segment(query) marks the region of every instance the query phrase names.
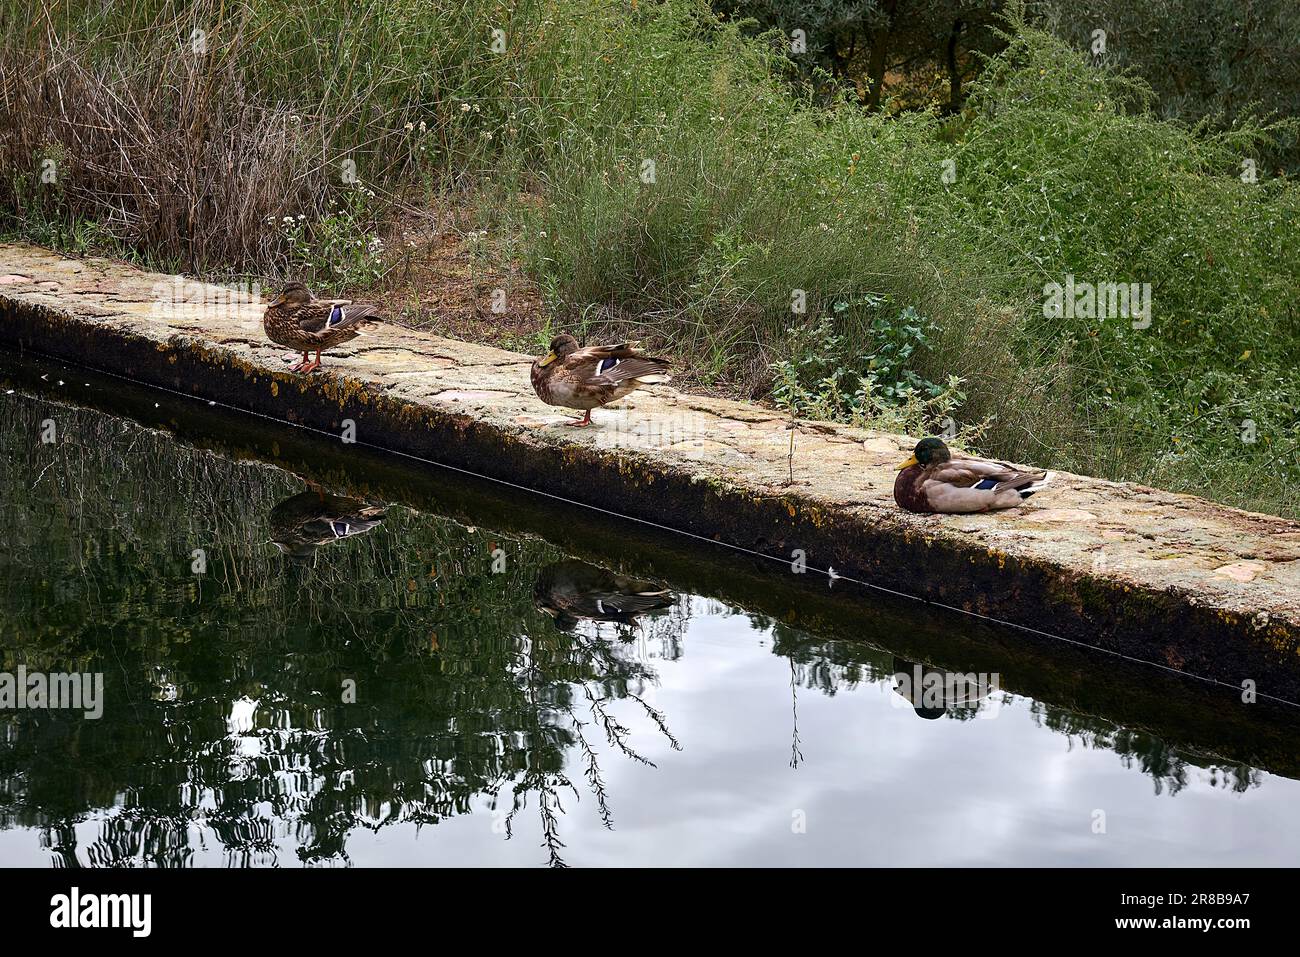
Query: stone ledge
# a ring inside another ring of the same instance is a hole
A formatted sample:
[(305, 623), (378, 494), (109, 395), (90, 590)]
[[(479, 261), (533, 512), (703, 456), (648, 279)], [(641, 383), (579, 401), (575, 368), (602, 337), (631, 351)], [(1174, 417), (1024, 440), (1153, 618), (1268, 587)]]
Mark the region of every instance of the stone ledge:
[(798, 422), (792, 463), (788, 421), (761, 407), (654, 387), (594, 415), (598, 427), (576, 431), (532, 394), (527, 376), (529, 357), (387, 325), (327, 356), (324, 371), (305, 378), (287, 372), (286, 354), (264, 340), (260, 301), (251, 295), (101, 260), (74, 260), (31, 245), (0, 247), (0, 341), (335, 434), (352, 418), (361, 442), (434, 460), (687, 532), (786, 558), (798, 547), (814, 569), (832, 566), (841, 574), (1232, 684), (1252, 679), (1260, 692), (1300, 701), (1300, 523), (1224, 507), (1195, 497), (1063, 473), (1021, 510), (981, 516), (921, 516), (900, 512), (891, 500), (894, 469), (915, 439), (818, 422)]

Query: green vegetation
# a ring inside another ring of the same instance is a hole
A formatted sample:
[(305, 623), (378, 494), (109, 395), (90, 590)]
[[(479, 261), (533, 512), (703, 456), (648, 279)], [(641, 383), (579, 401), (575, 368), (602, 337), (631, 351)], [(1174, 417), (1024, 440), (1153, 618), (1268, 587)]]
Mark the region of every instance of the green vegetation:
[[(1238, 122), (1257, 115), (1295, 117), (1300, 114), (1300, 6), (1289, 0), (1151, 0), (1139, 4), (1126, 0), (1035, 0), (1032, 7), (1055, 33), (1080, 46), (1091, 46), (1095, 30), (1106, 31), (1106, 48), (1102, 56), (1117, 66), (1134, 70), (1151, 84), (1157, 95), (1156, 113), (1192, 124), (1205, 122), (1218, 129), (1230, 129)], [(1293, 129), (1260, 152), (1259, 165), (1286, 170), (1293, 177), (1300, 171), (1300, 140)]]
[[(29, 0), (6, 0), (0, 71), (0, 204), (8, 231), (86, 238), (86, 222), (138, 256), (188, 269), (304, 274), (330, 282), (383, 284), (374, 238), (400, 249), (399, 210), (433, 204), (471, 206), (497, 257), (524, 262), (558, 323), (592, 337), (637, 332), (686, 358), (694, 377), (810, 410), (919, 431), (950, 417), (987, 454), (1196, 492), (1225, 502), (1291, 514), (1300, 513), (1300, 324), (1293, 283), (1300, 270), (1300, 192), (1261, 161), (1257, 182), (1243, 182), (1243, 161), (1276, 150), (1292, 127), (1260, 124), (1235, 107), (1231, 121), (1194, 127), (1161, 117), (1149, 86), (1011, 13), (992, 60), (962, 79), (960, 109), (869, 110), (856, 90), (792, 82), (785, 42), (688, 0), (631, 3), (621, 0), (358, 4), (337, 0), (300, 9), (275, 4), (55, 3), (48, 18)], [(1047, 286), (1068, 282), (1151, 284), (1151, 321), (1043, 314)], [(59, 184), (41, 183), (42, 159), (58, 156)]]
[[(1157, 96), (1152, 106), (1157, 115), (1226, 131), (1255, 117), (1294, 117), (1300, 114), (1300, 8), (1291, 0), (1025, 0), (1020, 7), (1008, 0), (819, 0), (814, 4), (790, 0), (713, 0), (713, 7), (726, 15), (753, 18), (756, 30), (774, 30), (786, 37), (789, 67), (800, 82), (820, 97), (846, 89), (868, 108), (893, 111), (935, 107), (950, 114), (960, 112), (988, 57), (1006, 50), (1005, 18), (1010, 7), (1028, 23), (1062, 38), (1074, 49), (1087, 50), (1098, 63), (1132, 71), (1148, 82)], [(1255, 156), (1260, 166), (1294, 175), (1300, 168), (1300, 140), (1292, 132), (1279, 137)]]

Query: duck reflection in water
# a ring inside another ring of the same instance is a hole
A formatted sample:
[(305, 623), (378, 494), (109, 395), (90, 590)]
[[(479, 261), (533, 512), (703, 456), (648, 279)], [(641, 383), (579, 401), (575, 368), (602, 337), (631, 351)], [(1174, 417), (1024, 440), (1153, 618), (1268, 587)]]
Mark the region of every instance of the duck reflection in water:
[(271, 541), (288, 560), (297, 563), (308, 563), (319, 548), (369, 531), (382, 522), (386, 515), (386, 508), (354, 498), (327, 493), (322, 487), (309, 483), (307, 489), (278, 503), (269, 514)]
[(578, 560), (564, 560), (547, 565), (541, 571), (534, 586), (534, 603), (539, 610), (550, 616), (558, 630), (570, 633), (581, 620), (636, 626), (639, 616), (671, 607), (676, 601), (671, 591), (656, 583), (632, 578)]
[(930, 721), (947, 715), (960, 719), (974, 716), (980, 709), (980, 702), (999, 689), (997, 674), (950, 672), (914, 662), (895, 656), (893, 660), (892, 690), (901, 698), (912, 705), (917, 715)]

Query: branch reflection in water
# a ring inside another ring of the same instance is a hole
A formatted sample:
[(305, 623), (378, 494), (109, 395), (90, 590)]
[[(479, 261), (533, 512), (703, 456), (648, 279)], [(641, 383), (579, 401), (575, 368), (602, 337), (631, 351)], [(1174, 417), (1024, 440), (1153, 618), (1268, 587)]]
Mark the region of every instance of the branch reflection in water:
[[(6, 535), (0, 555), (0, 646), (6, 669), (102, 671), (108, 707), (98, 722), (56, 711), (0, 713), (0, 828), (32, 829), (54, 866), (183, 865), (210, 860), (214, 845), (227, 865), (277, 865), (293, 854), (303, 864), (350, 864), (349, 844), (398, 824), (435, 825), (484, 814), (494, 840), (517, 840), (523, 819), (542, 847), (538, 863), (565, 864), (565, 814), (587, 796), (604, 831), (617, 829), (619, 801), (647, 813), (634, 786), (611, 793), (611, 763), (662, 772), (685, 748), (670, 716), (655, 701), (662, 666), (691, 666), (683, 650), (715, 633), (703, 623), (727, 622), (735, 643), (726, 660), (751, 662), (754, 638), (785, 659), (777, 689), (795, 710), (788, 764), (800, 776), (810, 770), (799, 728), (801, 688), (830, 697), (874, 685), (931, 719), (969, 717), (1008, 695), (963, 686), (936, 704), (893, 692), (899, 673), (946, 673), (855, 641), (821, 638), (792, 625), (609, 567), (575, 559), (547, 541), (392, 504), (362, 487), (317, 483), (256, 462), (229, 458), (97, 412), (17, 397), (0, 400), (0, 479)], [(1179, 752), (1154, 735), (1023, 698), (1018, 712), (1088, 748), (1106, 748), (1152, 777), (1156, 789), (1175, 795), (1206, 769), (1217, 787), (1244, 792), (1264, 780), (1254, 768)], [(743, 689), (687, 669), (680, 674), (719, 681), (716, 694), (736, 714), (735, 747), (745, 741)], [(33, 441), (52, 414), (65, 442)], [(196, 548), (207, 555), (201, 574), (190, 563)], [(815, 738), (821, 760), (836, 740)]]

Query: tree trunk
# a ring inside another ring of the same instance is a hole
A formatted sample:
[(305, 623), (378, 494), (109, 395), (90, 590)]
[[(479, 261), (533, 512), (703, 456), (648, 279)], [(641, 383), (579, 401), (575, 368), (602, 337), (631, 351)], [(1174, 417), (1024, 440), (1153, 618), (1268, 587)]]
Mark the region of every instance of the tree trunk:
[(847, 72), (847, 61), (839, 52), (839, 46), (838, 37), (832, 33), (823, 45), (823, 55), (830, 61), (832, 76), (837, 80), (843, 79)]
[(881, 5), (881, 10), (886, 16), (886, 23), (872, 32), (868, 68), (869, 87), (866, 104), (867, 108), (873, 110), (878, 109), (883, 97), (883, 83), (893, 23), (899, 0), (886, 0)]
[(957, 58), (959, 36), (963, 26), (963, 21), (955, 20), (947, 42), (946, 59), (949, 76), (950, 95), (947, 112), (951, 114), (956, 114), (960, 112), (962, 105), (962, 80)]

